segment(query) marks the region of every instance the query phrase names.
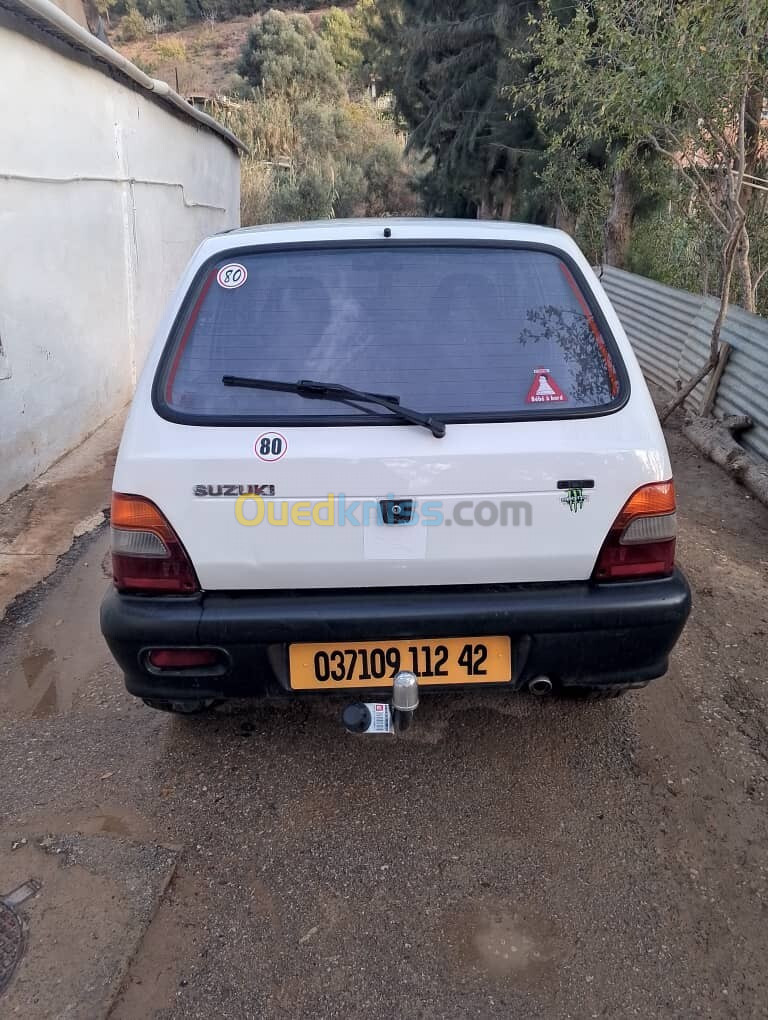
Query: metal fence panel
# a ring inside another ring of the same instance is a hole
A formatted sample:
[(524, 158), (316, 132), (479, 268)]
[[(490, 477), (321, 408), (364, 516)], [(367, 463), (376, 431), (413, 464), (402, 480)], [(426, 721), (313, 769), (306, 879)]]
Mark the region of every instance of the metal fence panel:
[[(683, 347), (678, 365), (678, 372), (669, 388), (674, 388), (678, 379), (684, 381), (695, 374), (708, 359), (710, 346), (711, 331), (718, 312), (718, 304), (708, 299), (699, 298), (700, 306)], [(696, 408), (700, 406), (707, 386), (707, 381), (702, 381), (692, 392), (688, 400), (690, 406)]]
[[(601, 280), (622, 322), (642, 368), (648, 379), (671, 393), (675, 392), (678, 380), (685, 381), (703, 364), (708, 354), (710, 333), (718, 310), (717, 300), (668, 287), (646, 278), (610, 267), (604, 267)], [(768, 460), (768, 320), (731, 306), (720, 338), (732, 345), (733, 351), (722, 377), (714, 407), (715, 414), (748, 414), (755, 426), (741, 435), (740, 441), (747, 448)], [(702, 382), (690, 399), (690, 407), (698, 407), (707, 384)]]
[(748, 313), (740, 308), (733, 308), (729, 311), (722, 337), (734, 347), (719, 388), (715, 408), (716, 414), (748, 414), (756, 424), (753, 428), (742, 434), (739, 442), (768, 460), (768, 320)]

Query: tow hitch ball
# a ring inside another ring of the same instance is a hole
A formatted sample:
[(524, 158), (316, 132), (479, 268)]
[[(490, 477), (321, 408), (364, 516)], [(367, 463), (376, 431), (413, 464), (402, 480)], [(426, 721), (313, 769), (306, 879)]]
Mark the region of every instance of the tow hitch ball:
[(348, 732), (358, 734), (403, 733), (409, 728), (419, 701), (418, 678), (413, 672), (401, 671), (394, 678), (391, 705), (383, 701), (368, 703), (354, 703), (345, 707), (342, 716), (343, 725)]

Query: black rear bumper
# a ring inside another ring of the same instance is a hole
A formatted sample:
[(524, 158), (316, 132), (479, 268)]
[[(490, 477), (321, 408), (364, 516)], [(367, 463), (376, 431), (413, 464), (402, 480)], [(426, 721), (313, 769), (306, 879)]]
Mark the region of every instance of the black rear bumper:
[[(531, 678), (543, 674), (562, 686), (640, 683), (662, 676), (690, 611), (691, 594), (683, 574), (677, 570), (670, 578), (606, 584), (581, 583), (504, 585), (478, 587), (339, 590), (256, 593), (205, 593), (191, 598), (123, 595), (111, 588), (101, 607), (101, 631), (125, 676), (127, 689), (137, 696), (159, 699), (300, 696), (289, 688), (288, 645), (295, 642), (325, 642), (430, 637), (510, 635), (513, 647), (513, 679), (507, 689), (523, 689)], [(173, 646), (222, 648), (226, 664), (211, 670), (157, 673), (146, 666), (147, 649)]]

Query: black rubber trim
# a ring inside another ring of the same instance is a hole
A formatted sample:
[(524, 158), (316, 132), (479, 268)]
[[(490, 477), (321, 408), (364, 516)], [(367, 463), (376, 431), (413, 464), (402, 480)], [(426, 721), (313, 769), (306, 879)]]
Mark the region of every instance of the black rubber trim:
[(162, 418), (173, 423), (209, 427), (372, 427), (409, 425), (392, 415), (248, 415), (212, 416), (208, 414), (186, 413), (166, 404), (164, 393), (167, 377), (190, 314), (198, 298), (201, 286), (215, 264), (225, 259), (239, 256), (287, 251), (377, 248), (440, 247), (487, 248), (540, 251), (556, 256), (568, 267), (579, 287), (611, 356), (619, 383), (619, 395), (610, 402), (599, 407), (563, 409), (544, 412), (540, 409), (509, 414), (445, 414), (437, 411), (431, 412), (447, 424), (497, 423), (594, 418), (616, 413), (628, 403), (631, 389), (628, 373), (604, 314), (583, 274), (571, 256), (556, 246), (543, 243), (476, 239), (408, 239), (385, 242), (377, 238), (356, 241), (288, 242), (234, 248), (216, 253), (200, 267), (176, 316), (153, 380), (152, 403), (155, 412)]

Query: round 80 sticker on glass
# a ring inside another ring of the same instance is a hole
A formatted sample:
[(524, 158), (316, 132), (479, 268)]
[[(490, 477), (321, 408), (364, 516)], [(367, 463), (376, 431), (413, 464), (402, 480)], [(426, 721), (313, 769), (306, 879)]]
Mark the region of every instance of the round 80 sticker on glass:
[(239, 288), (247, 281), (247, 269), (241, 264), (235, 263), (231, 263), (224, 266), (218, 271), (216, 279), (220, 287), (230, 290)]

